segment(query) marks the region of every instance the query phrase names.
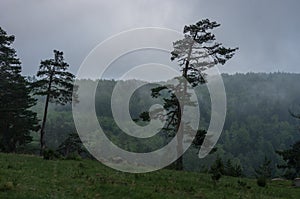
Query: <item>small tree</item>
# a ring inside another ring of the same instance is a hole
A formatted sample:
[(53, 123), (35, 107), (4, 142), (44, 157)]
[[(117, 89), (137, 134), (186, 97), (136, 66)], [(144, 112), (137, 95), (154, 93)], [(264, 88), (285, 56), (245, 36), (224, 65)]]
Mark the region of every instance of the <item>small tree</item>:
[(62, 155), (67, 156), (71, 153), (75, 153), (79, 155), (83, 152), (87, 152), (86, 151), (80, 138), (79, 139), (79, 135), (76, 133), (71, 133), (64, 142), (60, 145), (58, 150)]
[(228, 159), (225, 165), (225, 171), (224, 175), (229, 176), (235, 177), (239, 177), (242, 176), (242, 168), (240, 164), (236, 164), (232, 163), (231, 159)]
[(42, 60), (39, 69), (37, 73), (37, 78), (41, 78), (34, 83), (35, 94), (38, 95), (46, 96), (44, 112), (40, 134), (40, 148), (41, 146), (40, 152), (42, 156), (43, 151), (45, 148), (45, 142), (44, 138), (45, 132), (45, 127), (47, 118), (48, 106), (50, 102), (54, 102), (58, 104), (64, 105), (72, 102), (72, 99), (77, 100), (77, 95), (73, 95), (73, 89), (75, 91), (78, 89), (77, 86), (74, 86), (74, 80), (75, 76), (71, 73), (66, 71), (69, 66), (64, 60), (63, 56), (63, 52), (58, 51), (54, 49), (54, 59)]
[(213, 175), (211, 177), (214, 183), (215, 184), (216, 184), (225, 172), (225, 169), (224, 164), (222, 160), (218, 155), (215, 161), (212, 165), (210, 169), (210, 173)]
[(15, 38), (14, 36), (8, 36), (6, 32), (0, 27), (0, 151), (9, 152), (15, 152), (18, 146), (24, 145), (32, 140), (30, 133), (32, 131), (37, 131), (39, 127), (36, 113), (33, 112), (29, 109), (36, 104), (36, 100), (30, 95), (31, 89), (30, 84), (21, 74), (21, 63), (17, 57), (16, 52), (11, 46)]
[(270, 160), (266, 157), (265, 156), (264, 162), (256, 169), (255, 170), (257, 181), (258, 186), (265, 187), (267, 184), (267, 179), (270, 179), (272, 175), (272, 170), (273, 170), (271, 166), (271, 160)]
[(291, 178), (292, 178), (296, 177), (300, 175), (300, 141), (297, 142), (291, 146), (291, 149), (289, 149), (281, 151), (277, 151), (275, 152), (281, 156), (282, 156), (283, 160), (286, 161), (286, 165), (278, 165), (278, 167), (283, 169), (287, 169), (286, 177)]
[(256, 169), (255, 170), (256, 176), (262, 176), (266, 178), (266, 179), (271, 178), (272, 174), (272, 169), (273, 171), (271, 164), (271, 160), (270, 160), (266, 157), (265, 156), (263, 163)]

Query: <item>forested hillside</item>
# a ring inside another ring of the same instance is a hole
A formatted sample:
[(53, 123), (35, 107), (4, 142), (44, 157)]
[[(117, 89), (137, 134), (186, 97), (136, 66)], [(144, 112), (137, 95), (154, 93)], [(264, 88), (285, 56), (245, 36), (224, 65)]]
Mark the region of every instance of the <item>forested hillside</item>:
[[(298, 113), (300, 109), (300, 94), (298, 86), (300, 79), (300, 74), (278, 73), (264, 74), (266, 73), (249, 73), (232, 75), (224, 74), (223, 76), (227, 97), (227, 114), (224, 129), (220, 138), (217, 144), (217, 152), (203, 159), (199, 159), (197, 153), (197, 149), (191, 147), (184, 155), (184, 169), (198, 171), (196, 170), (206, 171), (218, 155), (225, 161), (229, 159), (242, 166), (244, 175), (249, 176), (254, 176), (256, 168), (263, 163), (264, 157), (271, 160), (272, 172), (272, 176), (278, 176), (282, 173), (276, 166), (283, 163), (281, 157), (277, 155), (275, 151), (289, 148), (295, 142), (300, 139), (300, 134), (298, 130), (299, 123), (295, 118), (291, 117), (290, 111)], [(129, 137), (119, 129), (112, 118), (111, 108), (110, 104), (111, 94), (116, 81), (112, 80), (100, 80), (96, 94), (96, 111), (101, 125), (110, 139), (119, 146), (130, 151), (147, 152), (164, 146), (171, 138), (164, 135), (163, 132), (151, 138), (140, 140)], [(61, 106), (51, 105), (45, 132), (47, 146), (55, 149), (67, 138), (70, 133), (76, 132), (72, 117), (71, 106)], [(148, 110), (153, 103), (159, 102), (159, 99), (153, 99), (150, 95), (150, 90), (156, 84), (149, 84), (138, 89), (131, 98), (130, 105), (130, 112), (133, 119), (137, 119), (142, 112)], [(209, 123), (210, 117), (210, 105), (209, 94), (204, 84), (198, 87), (201, 94), (199, 97), (201, 113), (201, 128), (206, 129)], [(33, 134), (35, 142), (32, 143), (23, 150), (30, 150), (34, 151), (38, 146), (38, 134)], [(33, 109), (38, 112), (39, 117), (41, 117), (43, 98), (39, 98), (38, 104)], [(87, 88), (96, 83), (92, 80), (81, 80), (81, 84)], [(123, 83), (130, 84), (136, 84), (135, 80)], [(84, 94), (78, 98), (84, 99)]]

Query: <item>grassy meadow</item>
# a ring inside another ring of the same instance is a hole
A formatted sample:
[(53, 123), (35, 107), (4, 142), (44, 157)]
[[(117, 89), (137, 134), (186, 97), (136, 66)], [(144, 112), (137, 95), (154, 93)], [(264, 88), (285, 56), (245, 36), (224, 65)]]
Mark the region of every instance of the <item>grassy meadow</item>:
[(165, 169), (150, 173), (138, 174), (125, 173), (113, 170), (96, 161), (90, 160), (44, 160), (40, 157), (26, 155), (8, 154), (0, 154), (0, 198), (22, 198), (26, 199), (69, 198), (156, 198), (241, 198), (265, 199), (286, 198), (300, 198), (300, 188), (293, 187), (290, 181), (269, 182), (266, 188), (257, 186), (255, 179), (225, 177), (223, 176), (216, 186), (211, 179), (210, 174), (206, 174), (191, 172), (169, 170)]

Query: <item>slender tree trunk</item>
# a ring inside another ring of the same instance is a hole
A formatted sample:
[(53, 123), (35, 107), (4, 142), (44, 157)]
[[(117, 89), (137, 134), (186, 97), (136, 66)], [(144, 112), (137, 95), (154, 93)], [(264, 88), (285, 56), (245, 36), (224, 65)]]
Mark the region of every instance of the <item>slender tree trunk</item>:
[(45, 127), (47, 116), (48, 106), (50, 97), (49, 94), (47, 94), (46, 99), (45, 105), (43, 118), (42, 123), (41, 129), (40, 132), (40, 154), (42, 157), (43, 153), (43, 152), (45, 148), (45, 142), (44, 138), (45, 132)]
[(47, 91), (46, 99), (45, 104), (44, 113), (43, 117), (42, 124), (40, 132), (40, 155), (42, 156), (46, 146), (45, 145), (45, 138), (44, 140), (45, 132), (45, 128), (47, 117), (48, 107), (50, 99), (51, 84), (52, 84), (53, 75), (51, 73), (49, 83)]
[(185, 79), (183, 82), (183, 87), (182, 96), (179, 96), (183, 98), (182, 101), (183, 102), (180, 107), (180, 104), (176, 105), (178, 106), (178, 120), (177, 127), (178, 131), (177, 136), (177, 155), (179, 156), (176, 162), (176, 169), (179, 170), (183, 170), (183, 143), (184, 127), (184, 123), (181, 124), (181, 121), (184, 109), (184, 106), (186, 102), (187, 88), (187, 74), (190, 61), (190, 57), (192, 52), (192, 49), (194, 42), (192, 42), (189, 49), (188, 55), (182, 75)]
[[(181, 106), (178, 102), (178, 121), (176, 130), (177, 129), (178, 129), (177, 138), (177, 152), (178, 158), (176, 162), (176, 169), (179, 170), (183, 170), (183, 142), (184, 128), (184, 124), (183, 122), (181, 123), (183, 112), (184, 111), (185, 99), (187, 92), (187, 83), (184, 79), (183, 86), (182, 96), (179, 96), (183, 98), (182, 101)], [(187, 61), (186, 64), (185, 68), (183, 71), (183, 77), (186, 78), (187, 76), (187, 69), (189, 65), (189, 61)]]
[[(183, 109), (181, 108), (182, 106), (178, 108), (178, 122), (177, 127), (178, 131), (177, 136), (177, 156), (178, 158), (176, 162), (176, 170), (183, 170), (183, 129), (183, 125), (184, 124), (180, 125), (181, 122), (182, 112)], [(179, 103), (178, 106), (180, 106)]]

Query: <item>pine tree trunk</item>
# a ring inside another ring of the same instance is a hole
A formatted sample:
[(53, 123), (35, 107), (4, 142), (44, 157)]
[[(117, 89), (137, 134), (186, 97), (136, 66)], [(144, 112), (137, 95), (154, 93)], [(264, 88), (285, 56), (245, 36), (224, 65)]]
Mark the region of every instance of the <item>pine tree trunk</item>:
[(186, 100), (185, 97), (187, 94), (187, 75), (189, 64), (190, 57), (192, 52), (193, 42), (192, 42), (190, 46), (188, 55), (182, 75), (185, 79), (183, 82), (183, 90), (182, 94), (183, 102), (180, 107), (180, 104), (178, 104), (178, 122), (177, 127), (178, 131), (177, 136), (177, 155), (179, 156), (176, 162), (176, 170), (183, 170), (183, 143), (184, 127), (184, 123), (181, 124), (182, 115), (184, 110), (185, 100)]
[(43, 117), (42, 124), (40, 132), (40, 154), (42, 157), (45, 147), (45, 142), (44, 138), (45, 132), (45, 128), (47, 117), (48, 107), (50, 96), (51, 95), (47, 94), (46, 99), (44, 113)]
[[(182, 124), (179, 128), (177, 136), (177, 156), (178, 158), (176, 162), (176, 170), (183, 170), (183, 142), (182, 144), (183, 140), (183, 126)], [(179, 124), (180, 126), (180, 123)]]
[(45, 132), (45, 128), (47, 117), (48, 107), (50, 99), (50, 94), (52, 81), (53, 77), (53, 72), (50, 76), (49, 84), (48, 86), (46, 98), (45, 105), (44, 113), (43, 117), (42, 124), (40, 132), (40, 155), (42, 156), (45, 149), (46, 148), (45, 143), (45, 138), (44, 140)]

